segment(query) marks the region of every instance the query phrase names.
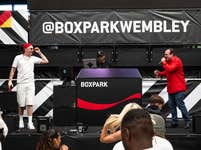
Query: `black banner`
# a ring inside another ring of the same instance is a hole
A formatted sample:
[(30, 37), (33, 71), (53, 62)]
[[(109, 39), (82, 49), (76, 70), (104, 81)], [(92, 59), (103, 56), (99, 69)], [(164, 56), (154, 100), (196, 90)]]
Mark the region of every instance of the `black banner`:
[(195, 10), (140, 10), (114, 11), (79, 11), (51, 12), (31, 12), (31, 24), (30, 39), (32, 43), (39, 45), (60, 45), (77, 44), (75, 45), (84, 44), (161, 44), (170, 44), (174, 45), (181, 44), (201, 44), (201, 9), (197, 9)]
[[(68, 1), (64, 0), (48, 1), (47, 5), (47, 1), (35, 0), (28, 0), (28, 6), (29, 10), (69, 10), (88, 9), (137, 9), (148, 9), (146, 8), (153, 9), (163, 9), (172, 8), (176, 9), (181, 8), (199, 8), (201, 5), (201, 1), (199, 0), (167, 0), (169, 1), (161, 0), (125, 0), (110, 0), (106, 1), (100, 0), (74, 0)], [(20, 0), (14, 0), (18, 2)]]

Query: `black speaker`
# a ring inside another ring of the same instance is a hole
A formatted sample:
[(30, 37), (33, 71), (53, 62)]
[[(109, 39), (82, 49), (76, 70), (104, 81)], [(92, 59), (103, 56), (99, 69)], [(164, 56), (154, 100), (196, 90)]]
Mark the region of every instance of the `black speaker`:
[(76, 108), (71, 108), (65, 107), (67, 108), (55, 108), (53, 112), (53, 119), (54, 125), (59, 126), (68, 126), (68, 125), (70, 126), (75, 125), (76, 121)]
[(73, 107), (77, 104), (75, 104), (76, 96), (76, 87), (74, 86), (64, 86), (66, 87), (58, 86), (54, 86), (54, 90), (53, 101), (54, 108), (69, 107)]
[(52, 121), (50, 117), (38, 116), (37, 119), (37, 131), (38, 133), (42, 133), (48, 130), (52, 125)]
[(18, 114), (5, 114), (7, 115), (3, 115), (4, 120), (8, 128), (8, 132), (10, 133), (15, 132), (18, 128)]
[(10, 92), (12, 93), (4, 92), (2, 93), (0, 93), (0, 101), (1, 99), (0, 107), (2, 112), (3, 110), (4, 114), (17, 113), (18, 111), (18, 104), (16, 98), (16, 92)]
[(53, 110), (53, 119), (54, 125), (61, 126), (69, 125), (73, 125), (75, 124), (76, 116), (76, 87), (74, 86), (68, 86), (64, 87), (60, 86), (55, 86), (54, 89), (54, 93), (53, 98), (54, 96), (53, 105), (54, 103)]
[(200, 135), (201, 131), (201, 127), (200, 129), (201, 125), (201, 114), (197, 115), (192, 116), (192, 129), (193, 133), (199, 133)]

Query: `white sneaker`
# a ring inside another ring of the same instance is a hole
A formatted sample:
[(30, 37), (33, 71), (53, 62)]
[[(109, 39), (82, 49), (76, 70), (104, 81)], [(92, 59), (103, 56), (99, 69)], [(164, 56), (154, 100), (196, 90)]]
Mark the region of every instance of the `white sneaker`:
[(34, 130), (35, 128), (32, 122), (30, 122), (29, 124), (28, 122), (27, 128), (31, 130)]
[(19, 128), (24, 128), (24, 122), (25, 121), (21, 120), (19, 122)]

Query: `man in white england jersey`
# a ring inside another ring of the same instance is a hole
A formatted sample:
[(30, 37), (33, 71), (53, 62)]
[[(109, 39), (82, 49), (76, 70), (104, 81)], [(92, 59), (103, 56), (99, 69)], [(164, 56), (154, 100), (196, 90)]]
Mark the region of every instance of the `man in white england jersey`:
[[(14, 75), (17, 69), (17, 100), (19, 108), (18, 107), (19, 119), (19, 128), (24, 128), (23, 114), (24, 114), (25, 107), (27, 107), (28, 121), (28, 126), (27, 124), (28, 129), (35, 129), (35, 128), (32, 121), (33, 105), (33, 101), (35, 94), (34, 72), (34, 64), (47, 64), (48, 60), (38, 47), (33, 48), (33, 45), (31, 43), (27, 43), (23, 44), (23, 54), (17, 55), (14, 59), (10, 73), (9, 77), (8, 86), (10, 92), (13, 85), (12, 82)], [(32, 56), (33, 52), (35, 52), (41, 57)]]

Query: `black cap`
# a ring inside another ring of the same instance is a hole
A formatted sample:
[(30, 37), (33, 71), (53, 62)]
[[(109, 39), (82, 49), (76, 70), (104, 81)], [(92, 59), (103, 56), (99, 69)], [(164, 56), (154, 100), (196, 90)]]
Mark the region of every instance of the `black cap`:
[(103, 51), (101, 51), (101, 50), (97, 52), (97, 57), (101, 57), (105, 55)]

